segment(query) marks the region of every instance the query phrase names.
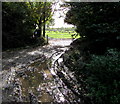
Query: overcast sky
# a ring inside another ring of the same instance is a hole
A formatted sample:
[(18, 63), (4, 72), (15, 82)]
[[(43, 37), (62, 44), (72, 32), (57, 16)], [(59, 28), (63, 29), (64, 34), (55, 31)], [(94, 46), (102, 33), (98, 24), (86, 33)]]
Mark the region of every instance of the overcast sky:
[[(67, 13), (68, 9), (64, 9), (65, 10), (59, 11), (58, 9), (62, 9), (62, 8), (60, 8), (60, 4), (62, 4), (62, 2), (57, 3), (57, 5), (54, 8), (56, 8), (58, 10), (54, 13), (53, 18), (55, 20), (55, 25), (51, 27), (54, 27), (54, 28), (61, 28), (61, 27), (73, 27), (73, 25), (69, 25), (70, 24), (64, 23), (65, 14), (64, 13)], [(64, 13), (63, 12), (64, 12)]]

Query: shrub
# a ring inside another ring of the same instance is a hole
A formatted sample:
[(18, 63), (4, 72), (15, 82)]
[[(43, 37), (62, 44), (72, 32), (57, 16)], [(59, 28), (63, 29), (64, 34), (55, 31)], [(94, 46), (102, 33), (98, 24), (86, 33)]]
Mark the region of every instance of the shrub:
[(37, 44), (39, 45), (43, 45), (46, 44), (46, 39), (43, 37), (39, 37), (35, 40), (37, 40)]
[(87, 84), (88, 94), (89, 98), (90, 96), (91, 98), (94, 103), (95, 104), (107, 104), (105, 103), (112, 104), (116, 104), (120, 102), (120, 52), (116, 51), (112, 49), (111, 50), (107, 50), (109, 51), (104, 55), (100, 56), (94, 55), (92, 55), (92, 58), (89, 64), (86, 64), (86, 69), (89, 73), (87, 75), (85, 80)]
[(120, 101), (120, 52), (114, 49), (110, 49), (103, 55), (94, 55), (94, 54), (89, 57), (89, 60), (86, 60), (85, 58), (86, 56), (83, 57), (83, 54), (81, 57), (81, 54), (77, 51), (75, 50), (70, 53), (68, 58), (65, 63), (68, 68), (72, 71), (74, 71), (76, 77), (79, 83), (78, 84), (80, 85), (79, 92), (82, 92), (82, 95), (83, 97), (91, 99), (87, 102), (90, 102), (90, 104), (118, 104)]

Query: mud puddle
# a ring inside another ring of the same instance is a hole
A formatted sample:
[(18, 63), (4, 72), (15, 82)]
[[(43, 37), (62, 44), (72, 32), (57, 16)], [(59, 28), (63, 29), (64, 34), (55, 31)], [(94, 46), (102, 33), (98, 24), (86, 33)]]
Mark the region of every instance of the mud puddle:
[(30, 96), (29, 94), (30, 92), (34, 94), (34, 97), (35, 95), (39, 103), (40, 102), (53, 102), (52, 91), (52, 86), (55, 86), (53, 82), (54, 79), (53, 78), (49, 70), (48, 69), (47, 65), (47, 61), (41, 63), (39, 60), (38, 62), (36, 62), (30, 65), (29, 67), (31, 67), (31, 70), (24, 71), (26, 72), (25, 73), (22, 77), (18, 76), (19, 79), (22, 85), (22, 89), (21, 87), (22, 93), (23, 101), (25, 101), (29, 102), (30, 100), (29, 96)]

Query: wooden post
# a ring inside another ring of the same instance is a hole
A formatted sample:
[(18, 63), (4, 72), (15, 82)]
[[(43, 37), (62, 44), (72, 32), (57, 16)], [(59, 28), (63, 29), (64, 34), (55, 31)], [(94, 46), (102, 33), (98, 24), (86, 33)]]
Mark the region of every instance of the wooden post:
[(48, 45), (48, 35), (46, 36), (47, 42)]

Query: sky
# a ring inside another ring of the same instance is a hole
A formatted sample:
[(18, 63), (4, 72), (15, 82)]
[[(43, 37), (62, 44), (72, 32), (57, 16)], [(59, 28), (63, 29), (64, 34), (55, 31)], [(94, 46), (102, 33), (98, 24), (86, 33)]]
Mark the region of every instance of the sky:
[[(61, 11), (58, 11), (58, 9), (62, 9), (62, 8), (60, 8), (60, 4), (62, 4), (62, 2), (57, 3), (55, 7), (53, 7), (53, 10), (54, 8), (57, 9), (57, 11), (53, 14), (53, 19), (54, 19), (55, 25), (54, 26), (52, 26), (53, 28), (61, 28), (61, 27), (64, 27), (65, 28), (65, 27), (73, 27), (73, 25), (69, 25), (70, 24), (64, 23), (65, 14), (64, 13), (67, 13), (68, 9), (62, 10)], [(63, 13), (63, 12), (65, 12)]]

